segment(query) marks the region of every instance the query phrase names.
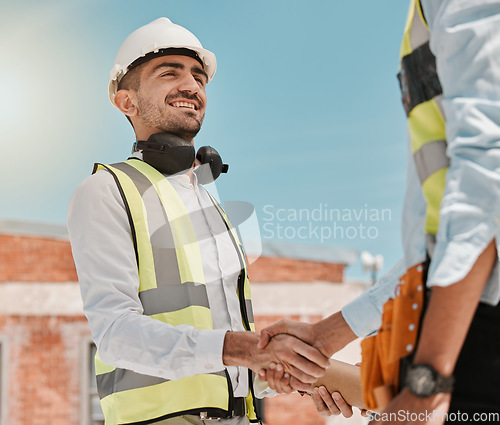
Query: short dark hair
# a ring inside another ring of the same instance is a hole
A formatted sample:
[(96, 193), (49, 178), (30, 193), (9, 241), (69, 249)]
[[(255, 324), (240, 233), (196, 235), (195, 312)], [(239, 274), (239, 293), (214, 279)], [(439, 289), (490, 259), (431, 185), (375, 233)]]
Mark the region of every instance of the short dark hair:
[(141, 71), (143, 67), (142, 66), (138, 66), (129, 70), (121, 79), (118, 84), (117, 90), (126, 89), (131, 89), (135, 91), (139, 89), (140, 85)]
[[(143, 66), (139, 65), (129, 70), (118, 83), (117, 91), (124, 89), (127, 90), (134, 90), (136, 93), (139, 89)], [(125, 115), (127, 119), (133, 127), (131, 119), (126, 115)]]

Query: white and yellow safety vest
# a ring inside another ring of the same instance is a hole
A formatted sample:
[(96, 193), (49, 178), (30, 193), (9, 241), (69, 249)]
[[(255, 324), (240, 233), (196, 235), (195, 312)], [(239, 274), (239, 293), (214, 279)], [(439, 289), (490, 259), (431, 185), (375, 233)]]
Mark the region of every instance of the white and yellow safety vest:
[(423, 195), (427, 205), (425, 227), (427, 252), (432, 256), (435, 244), (435, 239), (439, 224), (439, 211), (445, 187), (445, 180), (450, 161), (446, 153), (447, 145), (445, 130), (445, 120), (442, 107), (442, 88), (437, 74), (435, 58), (429, 47), (430, 34), (419, 0), (412, 0), (400, 52), (400, 62), (401, 70), (398, 76), (402, 93), (402, 99), (408, 118), (408, 125), (411, 141), (411, 147), (417, 171), (422, 187)]
[[(111, 165), (96, 164), (94, 172), (103, 169), (111, 173), (116, 182), (125, 205), (128, 216), (137, 259), (139, 279), (139, 295), (145, 314), (154, 319), (173, 325), (190, 325), (198, 329), (213, 329), (212, 316), (208, 300), (200, 252), (193, 225), (184, 204), (171, 184), (160, 172), (141, 160), (131, 159), (124, 162)], [(225, 417), (231, 415), (234, 398), (227, 370), (219, 372), (195, 375), (176, 380), (168, 380), (110, 366), (101, 361), (97, 352), (95, 359), (97, 386), (106, 425), (146, 423), (181, 415), (208, 412), (213, 416)], [(236, 232), (220, 205), (210, 197), (225, 223), (239, 256), (241, 267), (237, 288), (243, 322), (247, 330), (255, 331), (251, 302), (249, 281), (244, 253)], [(252, 371), (249, 371), (250, 394), (247, 398), (248, 417), (251, 422), (259, 422), (254, 408)], [(152, 243), (159, 219), (164, 222), (161, 228), (162, 244)]]

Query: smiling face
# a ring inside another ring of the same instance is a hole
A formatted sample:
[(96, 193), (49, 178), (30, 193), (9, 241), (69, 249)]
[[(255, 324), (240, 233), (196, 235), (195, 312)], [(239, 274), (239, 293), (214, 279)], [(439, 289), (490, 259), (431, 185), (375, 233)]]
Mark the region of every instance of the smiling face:
[(146, 140), (152, 134), (162, 132), (172, 133), (191, 141), (200, 130), (205, 114), (207, 99), (205, 89), (208, 79), (206, 74), (199, 62), (195, 59), (187, 56), (173, 55), (154, 58), (142, 65), (138, 75), (139, 83), (137, 89), (119, 90), (115, 98), (115, 103), (132, 121), (138, 140)]

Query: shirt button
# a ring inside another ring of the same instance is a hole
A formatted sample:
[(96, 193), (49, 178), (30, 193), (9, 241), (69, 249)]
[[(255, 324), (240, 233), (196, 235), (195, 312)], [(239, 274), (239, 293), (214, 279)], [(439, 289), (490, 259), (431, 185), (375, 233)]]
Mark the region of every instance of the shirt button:
[(421, 266), (420, 264), (417, 268), (417, 271), (420, 272), (423, 270), (422, 264)]
[(415, 303), (412, 305), (412, 309), (415, 310), (417, 310), (419, 306), (417, 305), (419, 304)]
[(205, 367), (206, 370), (211, 370), (213, 369), (213, 365), (211, 364), (206, 364)]
[(418, 285), (417, 289), (418, 291), (422, 291), (422, 285)]
[(164, 373), (163, 370), (158, 370), (157, 373), (159, 376), (163, 376)]
[(414, 324), (410, 324), (408, 329), (411, 331), (413, 331), (415, 329), (415, 325)]
[(413, 345), (409, 344), (406, 346), (406, 350), (409, 352), (413, 349)]

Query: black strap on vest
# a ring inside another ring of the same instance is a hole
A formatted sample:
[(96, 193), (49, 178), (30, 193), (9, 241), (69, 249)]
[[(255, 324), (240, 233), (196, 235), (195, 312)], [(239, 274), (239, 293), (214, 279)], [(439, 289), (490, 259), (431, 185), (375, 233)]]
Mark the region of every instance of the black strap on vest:
[(401, 65), (401, 70), (398, 77), (402, 94), (402, 101), (407, 114), (408, 115), (414, 107), (439, 95), (442, 94), (442, 88), (437, 74), (435, 57), (431, 51), (429, 45), (429, 41), (413, 51), (412, 53), (402, 58)]

